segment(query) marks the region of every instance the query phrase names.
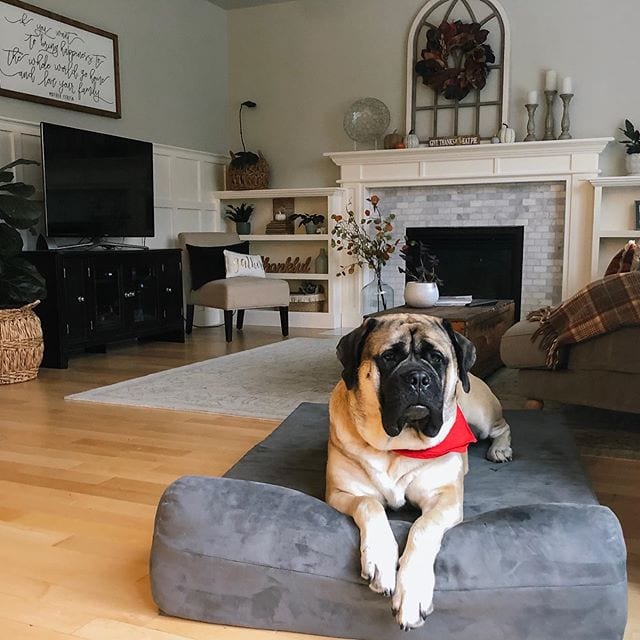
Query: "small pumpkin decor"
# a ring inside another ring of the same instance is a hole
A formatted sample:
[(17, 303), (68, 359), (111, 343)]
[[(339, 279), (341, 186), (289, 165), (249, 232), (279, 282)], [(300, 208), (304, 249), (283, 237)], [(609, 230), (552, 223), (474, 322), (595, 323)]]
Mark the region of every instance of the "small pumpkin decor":
[(515, 142), (515, 130), (507, 125), (508, 124), (503, 123), (497, 135), (498, 139), (499, 139), (500, 143), (511, 143)]
[(400, 144), (404, 145), (404, 139), (403, 135), (398, 133), (396, 129), (393, 132), (386, 135), (383, 140), (383, 144), (385, 149), (390, 149), (399, 148), (398, 145)]
[(415, 64), (415, 72), (422, 77), (423, 83), (445, 98), (451, 100), (463, 100), (472, 89), (481, 89), (485, 87), (491, 64), (495, 63), (495, 56), (490, 46), (485, 43), (489, 34), (489, 30), (483, 29), (478, 22), (466, 23), (459, 21), (445, 22), (428, 30), (426, 35), (427, 41), (426, 48), (421, 51), (422, 59)]
[(404, 140), (405, 147), (408, 149), (414, 148), (418, 148), (420, 143), (418, 136), (415, 134), (415, 130), (411, 129), (407, 135)]

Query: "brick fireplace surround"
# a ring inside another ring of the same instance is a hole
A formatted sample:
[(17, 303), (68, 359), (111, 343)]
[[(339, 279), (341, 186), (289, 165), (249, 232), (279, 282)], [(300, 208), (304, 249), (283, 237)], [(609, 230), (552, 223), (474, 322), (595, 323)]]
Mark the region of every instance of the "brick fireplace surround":
[[(326, 153), (341, 169), (339, 185), (347, 189), (347, 199), (357, 212), (366, 209), (366, 198), (374, 192), (381, 197), (384, 213), (397, 213), (397, 232), (402, 236), (407, 226), (524, 226), (523, 286), (522, 291), (523, 314), (536, 307), (557, 303), (574, 293), (589, 281), (592, 225), (593, 188), (589, 180), (599, 174), (599, 155), (613, 138), (587, 139), (458, 147)], [(342, 284), (342, 326), (357, 326), (360, 322), (359, 294), (363, 278), (353, 278)], [(403, 277), (397, 272), (397, 257), (386, 267), (385, 280), (394, 287), (396, 304), (402, 304)]]

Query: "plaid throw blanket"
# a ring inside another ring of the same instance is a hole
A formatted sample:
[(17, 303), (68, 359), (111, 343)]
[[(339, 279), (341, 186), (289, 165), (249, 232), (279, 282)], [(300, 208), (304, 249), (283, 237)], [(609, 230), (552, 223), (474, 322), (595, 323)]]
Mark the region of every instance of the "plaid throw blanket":
[(623, 327), (633, 325), (640, 325), (640, 271), (633, 271), (609, 276), (591, 283), (556, 308), (545, 308), (529, 313), (526, 320), (537, 321), (541, 324), (532, 336), (532, 342), (541, 337), (541, 347), (547, 351), (546, 362), (547, 366), (555, 369), (558, 365), (558, 350), (562, 345), (578, 343)]

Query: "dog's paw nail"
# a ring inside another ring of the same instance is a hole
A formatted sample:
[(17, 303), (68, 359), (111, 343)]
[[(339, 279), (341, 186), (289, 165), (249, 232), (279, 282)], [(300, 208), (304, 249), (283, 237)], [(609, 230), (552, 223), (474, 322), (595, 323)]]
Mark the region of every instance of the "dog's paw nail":
[(392, 607), (391, 609), (393, 616), (396, 616), (398, 613), (399, 609)]
[(420, 616), (423, 621), (426, 620), (429, 614), (421, 609), (420, 612)]

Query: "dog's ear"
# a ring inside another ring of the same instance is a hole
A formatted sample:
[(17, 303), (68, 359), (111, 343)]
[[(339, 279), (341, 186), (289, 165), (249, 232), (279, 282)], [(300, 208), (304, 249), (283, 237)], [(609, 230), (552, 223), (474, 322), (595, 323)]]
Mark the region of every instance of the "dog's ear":
[(464, 336), (454, 330), (448, 321), (444, 319), (443, 325), (450, 339), (453, 346), (457, 361), (459, 377), (464, 391), (469, 393), (470, 385), (468, 374), (476, 360), (476, 349), (473, 343)]
[(361, 361), (362, 354), (365, 342), (368, 336), (374, 328), (378, 325), (378, 321), (372, 318), (363, 321), (363, 324), (348, 334), (342, 337), (337, 346), (336, 352), (339, 360), (343, 366), (342, 377), (346, 384), (347, 389), (351, 390), (355, 387), (357, 380), (357, 374)]

